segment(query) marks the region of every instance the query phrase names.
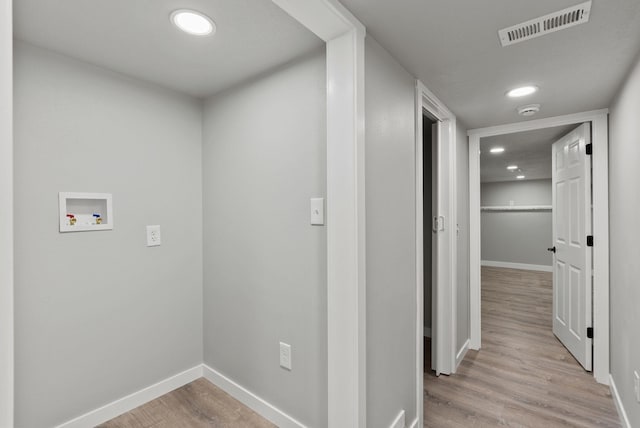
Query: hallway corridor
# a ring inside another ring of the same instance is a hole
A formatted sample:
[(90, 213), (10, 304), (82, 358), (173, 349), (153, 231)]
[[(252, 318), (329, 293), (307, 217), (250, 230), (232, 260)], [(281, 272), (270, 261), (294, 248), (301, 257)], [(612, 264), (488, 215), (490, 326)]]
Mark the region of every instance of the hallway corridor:
[[(424, 376), (424, 427), (443, 428), (495, 427), (500, 426), (537, 428), (568, 427), (620, 427), (619, 418), (608, 387), (596, 383), (590, 372), (585, 371), (552, 334), (552, 273), (496, 268), (482, 267), (482, 350), (469, 352), (454, 375), (437, 377), (428, 369)], [(425, 360), (429, 357), (425, 351)]]

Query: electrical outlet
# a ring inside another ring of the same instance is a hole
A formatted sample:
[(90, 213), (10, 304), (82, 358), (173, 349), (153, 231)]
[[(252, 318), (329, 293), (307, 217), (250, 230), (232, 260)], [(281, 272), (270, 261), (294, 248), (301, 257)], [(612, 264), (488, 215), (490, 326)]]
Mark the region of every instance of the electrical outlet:
[(640, 403), (640, 374), (637, 370), (635, 371), (634, 372), (634, 385), (635, 397), (637, 402)]
[(280, 353), (279, 351), (280, 359), (280, 366), (288, 370), (292, 369), (291, 349), (291, 345), (281, 342), (280, 343)]
[(148, 247), (155, 246), (161, 246), (161, 232), (160, 225), (146, 225), (147, 245)]

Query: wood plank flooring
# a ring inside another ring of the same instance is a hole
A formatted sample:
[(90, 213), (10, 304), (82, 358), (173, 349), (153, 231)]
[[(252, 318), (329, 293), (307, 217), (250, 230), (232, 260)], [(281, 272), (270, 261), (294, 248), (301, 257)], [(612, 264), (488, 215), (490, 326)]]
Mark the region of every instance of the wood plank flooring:
[(596, 383), (591, 373), (585, 371), (553, 335), (551, 322), (552, 278), (550, 273), (508, 269), (482, 267), (482, 350), (469, 352), (454, 376), (437, 376), (427, 369), (424, 376), (424, 399), (425, 427), (442, 428), (496, 427), (500, 426), (537, 428), (566, 427), (620, 427), (620, 421), (608, 387)]
[(242, 428), (274, 428), (274, 425), (205, 379), (201, 378), (158, 398), (99, 426), (99, 428)]

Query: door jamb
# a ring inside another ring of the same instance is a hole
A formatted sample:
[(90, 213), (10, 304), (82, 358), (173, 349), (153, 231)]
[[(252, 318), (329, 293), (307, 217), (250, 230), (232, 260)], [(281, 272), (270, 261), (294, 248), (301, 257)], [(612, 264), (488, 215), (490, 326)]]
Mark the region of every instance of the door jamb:
[(416, 238), (416, 374), (417, 381), (416, 406), (418, 410), (418, 425), (422, 426), (424, 418), (423, 409), (423, 383), (424, 279), (424, 234), (423, 165), (423, 141), (422, 120), (424, 110), (439, 121), (438, 156), (438, 180), (445, 188), (444, 194), (438, 204), (438, 216), (444, 217), (444, 230), (442, 231), (443, 251), (436, 256), (444, 261), (446, 267), (441, 280), (431, 286), (437, 289), (437, 307), (443, 309), (438, 311), (432, 325), (432, 334), (438, 351), (437, 364), (440, 373), (453, 374), (456, 370), (456, 289), (456, 277), (457, 247), (455, 227), (457, 221), (456, 172), (456, 117), (421, 81), (417, 80), (415, 98), (415, 140)]
[(480, 239), (481, 234), (480, 215), (480, 138), (559, 126), (591, 122), (593, 151), (592, 163), (593, 203), (593, 233), (596, 244), (593, 248), (593, 290), (594, 294), (593, 305), (594, 348), (593, 375), (598, 383), (609, 384), (610, 363), (609, 358), (609, 246), (608, 157), (608, 109), (603, 109), (542, 119), (483, 128), (468, 130), (469, 141), (470, 247), (469, 273), (470, 277), (470, 349), (479, 350), (481, 346), (481, 321), (480, 302), (481, 268)]

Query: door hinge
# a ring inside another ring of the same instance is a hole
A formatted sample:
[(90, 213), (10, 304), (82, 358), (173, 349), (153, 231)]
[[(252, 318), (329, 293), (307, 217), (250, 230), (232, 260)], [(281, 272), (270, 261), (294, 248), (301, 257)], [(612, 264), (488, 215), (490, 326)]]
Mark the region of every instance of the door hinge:
[(586, 144), (586, 154), (588, 155), (592, 155), (592, 143), (588, 143), (590, 144)]
[(593, 237), (594, 236), (591, 235), (587, 236), (587, 240), (586, 245), (589, 247), (593, 247)]
[(587, 327), (587, 338), (592, 339), (593, 339), (593, 327)]

